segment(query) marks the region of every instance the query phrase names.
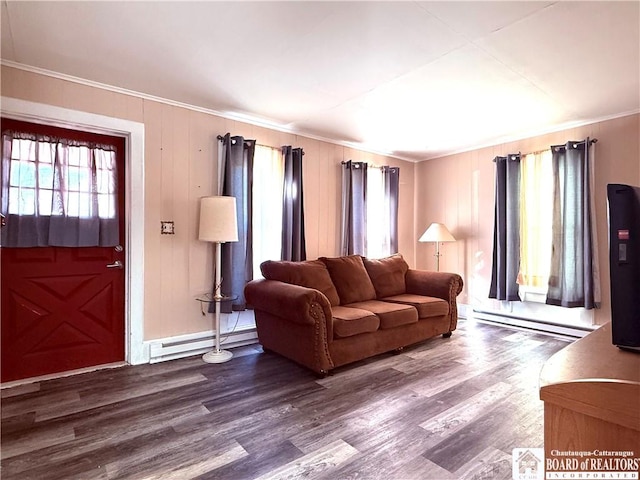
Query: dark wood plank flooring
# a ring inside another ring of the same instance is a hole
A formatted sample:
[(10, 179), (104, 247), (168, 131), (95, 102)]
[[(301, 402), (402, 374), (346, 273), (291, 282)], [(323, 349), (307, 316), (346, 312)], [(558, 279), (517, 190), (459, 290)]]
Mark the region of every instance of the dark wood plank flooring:
[(4, 479), (244, 479), (397, 479), (402, 480), (511, 479), (511, 449), (543, 446), (543, 406), (538, 397), (538, 375), (543, 362), (568, 343), (560, 339), (462, 320), (450, 339), (435, 338), (394, 355), (387, 354), (336, 370), (331, 376), (320, 380), (307, 370), (277, 355), (262, 353), (259, 345), (237, 349), (231, 362), (211, 366), (194, 357), (158, 364), (110, 369), (10, 388), (2, 390), (0, 476)]

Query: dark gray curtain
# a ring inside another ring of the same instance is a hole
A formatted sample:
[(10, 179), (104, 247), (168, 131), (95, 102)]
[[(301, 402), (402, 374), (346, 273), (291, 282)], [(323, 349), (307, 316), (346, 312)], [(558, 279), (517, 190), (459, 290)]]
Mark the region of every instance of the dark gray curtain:
[(342, 198), (341, 251), (341, 255), (350, 255), (354, 254), (365, 255), (366, 249), (366, 196), (367, 174), (368, 163), (362, 162), (354, 162), (350, 160), (342, 163)]
[(52, 246), (69, 247), (114, 246), (119, 244), (119, 224), (117, 204), (117, 179), (116, 146), (8, 130), (3, 133), (2, 158), (2, 199), (1, 212), (6, 218), (6, 227), (2, 229), (2, 247), (41, 247)]
[(228, 133), (223, 137), (218, 137), (221, 143), (219, 165), (222, 184), (222, 195), (235, 197), (237, 210), (238, 242), (231, 242), (222, 244), (222, 294), (237, 297), (230, 302), (222, 302), (221, 311), (228, 314), (233, 310), (242, 310), (246, 308), (246, 302), (244, 296), (244, 286), (253, 278), (252, 255), (252, 202), (253, 164), (255, 148), (255, 140), (247, 140), (240, 136), (232, 136)]
[(590, 148), (591, 143), (588, 139), (578, 142), (569, 142), (565, 145), (552, 147), (552, 155), (554, 182), (553, 239), (549, 286), (546, 303), (566, 307), (582, 307), (590, 309), (599, 307), (599, 288), (594, 279), (594, 274), (597, 269), (597, 262), (594, 262), (594, 227), (592, 217), (592, 172)]
[(519, 301), (517, 278), (520, 260), (519, 212), (520, 184), (520, 154), (510, 154), (505, 157), (499, 156), (494, 159), (496, 166), (493, 253), (493, 264), (489, 298), (506, 301)]
[(399, 188), (399, 167), (392, 167), (384, 166), (381, 167), (382, 171), (384, 188), (384, 193), (385, 201), (388, 207), (389, 223), (389, 242), (390, 254), (397, 253), (398, 251), (398, 210)]
[(284, 161), (283, 214), (282, 225), (282, 243), (281, 256), (282, 260), (295, 261), (301, 261), (306, 260), (306, 247), (304, 214), (302, 162), (304, 153), (302, 148), (293, 148), (289, 146), (282, 146)]

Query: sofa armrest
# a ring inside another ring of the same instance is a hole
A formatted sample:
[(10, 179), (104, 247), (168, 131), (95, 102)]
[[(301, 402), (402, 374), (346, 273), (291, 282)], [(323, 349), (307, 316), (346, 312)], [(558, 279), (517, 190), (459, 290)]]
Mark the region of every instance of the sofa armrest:
[(429, 271), (409, 269), (405, 275), (407, 293), (430, 296), (443, 299), (449, 303), (451, 327), (450, 332), (456, 328), (458, 315), (456, 297), (461, 293), (464, 284), (460, 275), (454, 273)]
[(455, 299), (461, 293), (463, 286), (463, 280), (459, 275), (454, 273), (409, 269), (405, 275), (407, 293), (417, 294), (440, 298), (446, 300)]
[(265, 350), (271, 350), (295, 361), (322, 375), (324, 375), (334, 367), (329, 351), (328, 345), (333, 337), (333, 323), (331, 306), (326, 296), (317, 290), (273, 280), (261, 280), (253, 280), (247, 284), (244, 291), (247, 302), (255, 311), (256, 325), (259, 340)]
[(333, 338), (333, 327), (331, 306), (326, 296), (317, 290), (274, 280), (259, 279), (251, 281), (246, 285), (244, 293), (248, 304), (255, 309), (267, 312), (284, 320), (303, 325), (313, 325), (320, 321), (324, 323), (328, 339)]

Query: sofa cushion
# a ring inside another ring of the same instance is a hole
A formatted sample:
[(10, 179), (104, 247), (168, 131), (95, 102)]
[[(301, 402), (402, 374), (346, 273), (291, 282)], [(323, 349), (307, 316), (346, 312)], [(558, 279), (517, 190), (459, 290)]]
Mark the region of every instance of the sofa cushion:
[(333, 258), (321, 257), (320, 259), (326, 266), (339, 296), (341, 305), (357, 302), (375, 299), (376, 293), (373, 285), (368, 275), (363, 263), (362, 257), (358, 255), (352, 255)]
[(370, 311), (342, 306), (336, 306), (332, 308), (334, 337), (348, 337), (363, 333), (375, 332), (380, 327), (380, 319)]
[(360, 302), (347, 305), (348, 307), (361, 309), (373, 312), (380, 320), (380, 329), (388, 329), (403, 325), (418, 323), (418, 314), (415, 308), (410, 305), (406, 305), (398, 303), (387, 302), (376, 300)]
[(411, 294), (403, 294), (384, 298), (384, 301), (414, 306), (417, 309), (419, 318), (424, 318), (448, 315), (449, 313), (449, 306), (448, 302), (442, 299), (433, 297)]
[(401, 254), (396, 254), (382, 259), (371, 259), (363, 258), (364, 265), (375, 289), (378, 300), (379, 299), (390, 296), (404, 294), (406, 290), (405, 275), (409, 267)]
[(340, 299), (325, 264), (319, 260), (303, 261), (299, 262), (287, 261), (273, 261), (269, 260), (262, 263), (260, 267), (263, 275), (266, 279), (279, 281), (318, 290), (326, 296), (332, 306), (340, 305)]

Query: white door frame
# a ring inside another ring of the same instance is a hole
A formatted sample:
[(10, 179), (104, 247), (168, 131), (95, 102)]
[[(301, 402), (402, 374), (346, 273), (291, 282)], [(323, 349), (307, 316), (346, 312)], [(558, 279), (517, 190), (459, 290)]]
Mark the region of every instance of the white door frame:
[(125, 283), (125, 359), (127, 363), (135, 365), (149, 362), (149, 348), (144, 343), (144, 187), (144, 124), (126, 120), (7, 97), (0, 97), (0, 111), (4, 117), (61, 127), (80, 129), (93, 132), (125, 137), (127, 146), (126, 159), (125, 203), (126, 241), (125, 250), (126, 254)]

